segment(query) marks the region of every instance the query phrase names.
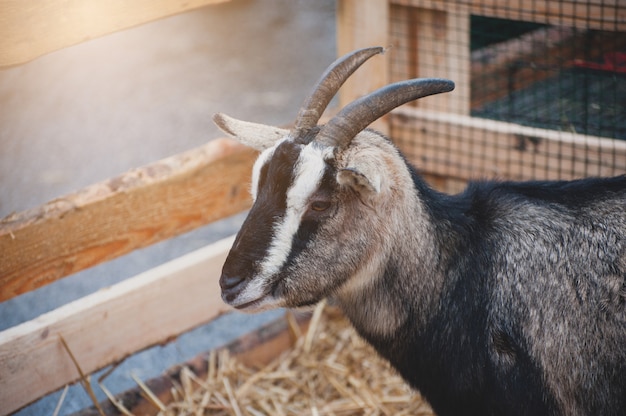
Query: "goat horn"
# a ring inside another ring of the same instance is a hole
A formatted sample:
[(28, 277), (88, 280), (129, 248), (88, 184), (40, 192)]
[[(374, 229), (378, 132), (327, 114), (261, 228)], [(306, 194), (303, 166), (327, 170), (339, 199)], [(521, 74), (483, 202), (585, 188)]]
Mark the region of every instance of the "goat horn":
[(315, 140), (323, 144), (341, 149), (346, 148), (354, 137), (371, 123), (402, 104), (427, 96), (453, 90), (455, 86), (454, 82), (445, 79), (427, 78), (420, 78), (390, 84), (356, 100), (346, 106), (325, 125), (321, 129)]
[(304, 102), (297, 116), (293, 133), (294, 138), (302, 139), (310, 129), (316, 126), (324, 111), (335, 94), (352, 73), (371, 57), (385, 50), (381, 47), (371, 47), (357, 50), (338, 59), (331, 64), (320, 78), (309, 97)]

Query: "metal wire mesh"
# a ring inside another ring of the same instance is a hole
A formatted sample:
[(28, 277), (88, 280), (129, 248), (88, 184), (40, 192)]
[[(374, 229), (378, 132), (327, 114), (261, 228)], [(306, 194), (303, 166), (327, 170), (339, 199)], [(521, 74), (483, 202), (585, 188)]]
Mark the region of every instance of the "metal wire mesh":
[(390, 76), (391, 82), (416, 77), (446, 77), (454, 80), (458, 86), (453, 93), (429, 98), (396, 110), (391, 117), (390, 135), (417, 165), (448, 191), (457, 190), (468, 179), (494, 177), (516, 179), (569, 179), (590, 176), (610, 176), (626, 173), (626, 3), (619, 0), (551, 1), (414, 1), (391, 2), (389, 34), (393, 48)]

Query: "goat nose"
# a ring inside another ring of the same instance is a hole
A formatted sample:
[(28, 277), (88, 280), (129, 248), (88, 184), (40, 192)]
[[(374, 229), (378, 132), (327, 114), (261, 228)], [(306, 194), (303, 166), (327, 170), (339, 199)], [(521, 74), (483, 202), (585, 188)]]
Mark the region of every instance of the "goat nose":
[(234, 288), (242, 283), (245, 279), (242, 278), (238, 276), (231, 276), (223, 273), (220, 279), (220, 286), (222, 290), (229, 290)]
[(229, 302), (234, 300), (237, 296), (245, 282), (245, 279), (240, 277), (237, 275), (232, 276), (226, 274), (222, 274), (220, 281), (220, 285), (222, 292), (222, 297), (225, 301)]

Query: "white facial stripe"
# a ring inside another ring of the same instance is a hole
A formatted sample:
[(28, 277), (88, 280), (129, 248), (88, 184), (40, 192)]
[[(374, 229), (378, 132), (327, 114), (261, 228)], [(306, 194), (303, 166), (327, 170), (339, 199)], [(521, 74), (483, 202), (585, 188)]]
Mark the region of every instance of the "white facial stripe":
[(277, 141), (275, 145), (271, 147), (264, 150), (259, 156), (255, 162), (252, 173), (251, 187), (250, 191), (254, 202), (256, 200), (258, 192), (258, 186), (259, 182), (260, 172), (262, 168), (265, 164), (273, 155), (275, 150), (281, 143), (287, 139), (286, 137), (278, 141)]
[(256, 278), (251, 281), (237, 297), (233, 306), (246, 304), (251, 302), (258, 301), (250, 310), (259, 311), (266, 309), (270, 309), (284, 306), (281, 300), (274, 298), (272, 295), (267, 293), (266, 282), (267, 282), (267, 278)]
[[(333, 157), (332, 148), (323, 148), (315, 144), (304, 146), (294, 166), (296, 179), (287, 192), (287, 206), (284, 221), (274, 224), (274, 236), (267, 255), (261, 267), (260, 273), (254, 277), (237, 297), (236, 303), (240, 305), (263, 298), (259, 303), (255, 303), (254, 310), (284, 306), (281, 300), (273, 298), (268, 292), (268, 283), (273, 275), (279, 271), (286, 261), (290, 252), (293, 238), (298, 229), (302, 215), (307, 207), (308, 200), (318, 187), (325, 170), (325, 161)], [(256, 192), (261, 168), (270, 159), (276, 147), (268, 149), (261, 154), (255, 165), (253, 175), (253, 195), (256, 199)]]
[(282, 222), (274, 225), (275, 234), (266, 258), (262, 265), (259, 279), (264, 281), (279, 271), (286, 261), (291, 250), (292, 240), (299, 227), (302, 216), (306, 210), (309, 198), (318, 189), (326, 167), (325, 161), (328, 157), (327, 153), (332, 150), (311, 143), (303, 148), (295, 165), (295, 181), (287, 192), (287, 206), (285, 216)]

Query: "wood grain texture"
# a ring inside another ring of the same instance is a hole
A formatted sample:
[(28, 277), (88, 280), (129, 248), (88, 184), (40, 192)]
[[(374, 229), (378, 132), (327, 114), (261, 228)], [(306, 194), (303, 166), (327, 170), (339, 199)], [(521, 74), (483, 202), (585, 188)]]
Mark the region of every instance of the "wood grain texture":
[(68, 353), (59, 338), (63, 337), (85, 374), (89, 374), (138, 351), (163, 342), (206, 322), (229, 310), (220, 297), (219, 278), (223, 263), (234, 239), (230, 237), (76, 301), (28, 322), (0, 332), (0, 415), (8, 414), (65, 385), (78, 380), (79, 375)]
[[(389, 16), (389, 8), (387, 0), (369, 0), (365, 2), (354, 0), (338, 0), (337, 5), (337, 47), (338, 57), (360, 48), (380, 46), (385, 48), (389, 46), (388, 34)], [(340, 108), (362, 96), (388, 84), (388, 75), (389, 55), (373, 57), (355, 72), (346, 82), (339, 92), (340, 102)], [(387, 134), (387, 123), (383, 118), (372, 123), (371, 127)]]
[(391, 123), (391, 136), (411, 161), (424, 173), (462, 181), (491, 178), (522, 180), (568, 180), (592, 176), (614, 176), (626, 173), (626, 142), (612, 139), (531, 127), (510, 123), (412, 108), (403, 107), (394, 110)]
[(455, 81), (455, 89), (451, 92), (428, 97), (410, 103), (411, 106), (432, 110), (468, 115), (470, 108), (470, 22), (469, 13), (456, 11), (451, 13), (445, 11), (393, 5), (390, 10), (390, 18), (393, 23), (390, 33), (390, 42), (393, 47), (389, 50), (391, 82), (403, 81), (407, 79), (425, 77), (446, 78)]
[(0, 0), (0, 68), (24, 63), (50, 52), (94, 38), (211, 4), (223, 2), (227, 0), (48, 0), (29, 1), (19, 0)]
[[(471, 53), (471, 84), (472, 88), (471, 107), (476, 108), (509, 95), (513, 92), (526, 88), (535, 83), (555, 76), (559, 71), (574, 67), (576, 60), (602, 62), (607, 51), (626, 50), (626, 33), (618, 32), (578, 31), (572, 28), (551, 26), (541, 28), (512, 39), (484, 47)], [(579, 45), (585, 45), (584, 50)]]
[(0, 302), (22, 294), (89, 267), (237, 213), (249, 207), (251, 202), (248, 190), (251, 168), (257, 154), (252, 150), (227, 139), (219, 139), (201, 147), (128, 172), (119, 176), (50, 202), (38, 208), (7, 217), (0, 221)]
[[(291, 333), (286, 318), (282, 316), (257, 330), (244, 335), (224, 347), (243, 365), (253, 368), (263, 368), (295, 345), (296, 340)], [(174, 399), (173, 388), (181, 385), (181, 368), (190, 369), (200, 380), (206, 380), (208, 376), (208, 365), (211, 353), (218, 353), (222, 350), (221, 346), (218, 350), (204, 352), (190, 360), (176, 365), (158, 377), (145, 381), (145, 385), (164, 403), (171, 403)], [(117, 400), (123, 403), (132, 414), (146, 416), (156, 416), (160, 411), (145, 396), (140, 387), (135, 387), (116, 396)], [(306, 333), (310, 320), (310, 312), (297, 312), (294, 325), (299, 325), (301, 333)], [(100, 405), (106, 415), (116, 415), (120, 413), (110, 400), (103, 400)], [(78, 412), (73, 416), (100, 416), (94, 405)]]

